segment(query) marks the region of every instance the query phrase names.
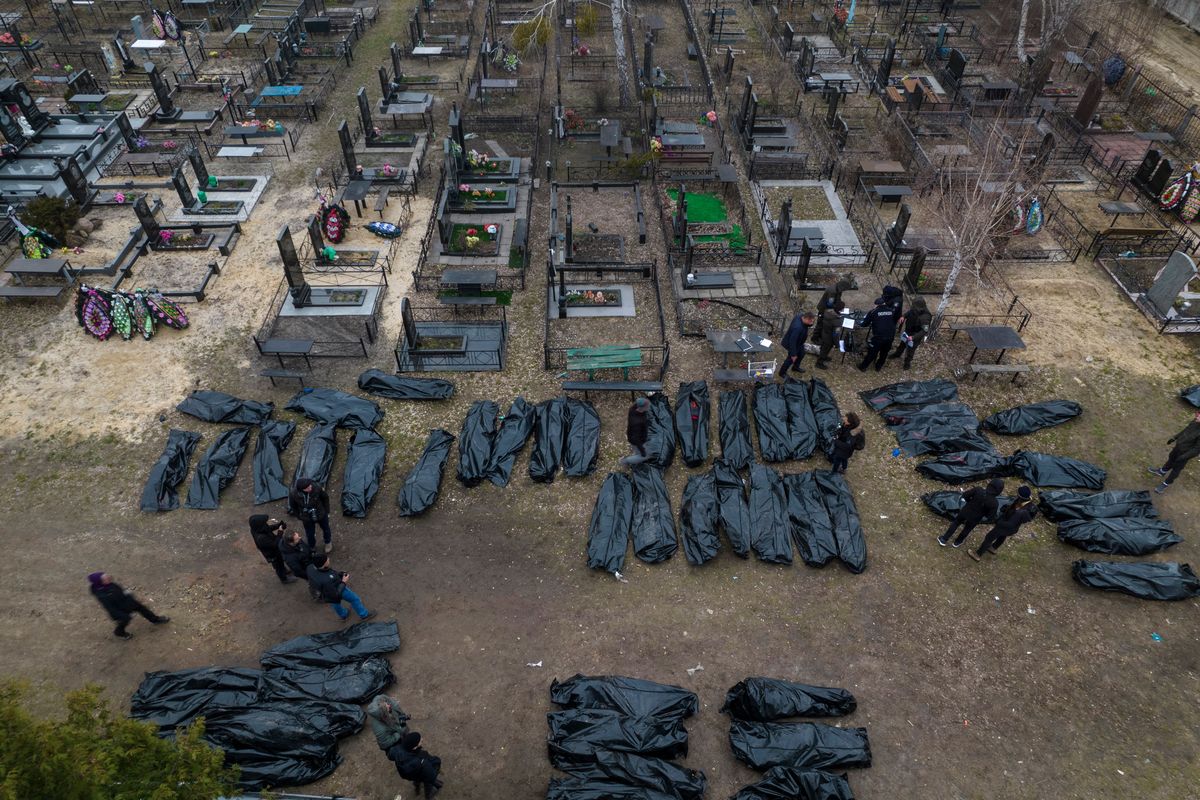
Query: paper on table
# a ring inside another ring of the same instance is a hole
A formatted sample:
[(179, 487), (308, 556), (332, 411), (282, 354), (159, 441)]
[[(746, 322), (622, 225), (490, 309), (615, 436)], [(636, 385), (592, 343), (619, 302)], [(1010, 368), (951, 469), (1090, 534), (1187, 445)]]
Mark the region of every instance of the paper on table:
[(772, 340), (764, 338), (765, 339), (761, 339), (761, 346), (766, 347), (771, 347), (773, 343)]
[(853, 329), (855, 326), (855, 322), (854, 318), (850, 317), (845, 317), (842, 322), (842, 327), (846, 329)]

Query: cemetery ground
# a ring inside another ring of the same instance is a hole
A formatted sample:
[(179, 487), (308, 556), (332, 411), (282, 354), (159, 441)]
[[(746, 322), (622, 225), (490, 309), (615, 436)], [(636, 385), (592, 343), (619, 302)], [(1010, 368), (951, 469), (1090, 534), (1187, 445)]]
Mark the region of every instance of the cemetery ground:
[[(1070, 564), (1081, 554), (1056, 541), (1053, 526), (1040, 518), (981, 565), (933, 541), (946, 523), (923, 508), (921, 493), (945, 487), (917, 477), (911, 460), (891, 458), (893, 439), (855, 394), (896, 380), (956, 376), (971, 347), (946, 335), (918, 351), (912, 372), (857, 373), (850, 360), (817, 374), (831, 386), (842, 409), (864, 417), (869, 446), (852, 461), (848, 478), (866, 533), (870, 566), (864, 574), (739, 560), (726, 549), (705, 568), (690, 567), (681, 554), (656, 567), (628, 559), (627, 584), (586, 568), (584, 550), (589, 511), (604, 476), (624, 453), (625, 394), (592, 397), (602, 419), (600, 466), (592, 476), (539, 485), (527, 477), (529, 447), (520, 455), (509, 487), (462, 487), (449, 463), (438, 505), (413, 521), (396, 517), (395, 495), (432, 427), (457, 433), (471, 401), (545, 400), (561, 392), (556, 373), (543, 369), (546, 273), (539, 252), (507, 311), (511, 332), (503, 372), (455, 374), (456, 396), (438, 404), (380, 400), (389, 459), (375, 507), (364, 521), (334, 516), (334, 566), (348, 571), (368, 605), (401, 626), (394, 693), (443, 764), (446, 799), (539, 798), (553, 773), (544, 755), (548, 683), (575, 674), (624, 674), (677, 684), (699, 693), (702, 711), (687, 723), (691, 745), (684, 764), (707, 772), (710, 798), (725, 798), (757, 776), (732, 758), (720, 705), (727, 687), (754, 674), (850, 688), (859, 708), (844, 724), (869, 728), (874, 765), (849, 777), (860, 798), (1187, 798), (1200, 780), (1196, 601), (1162, 604), (1084, 590), (1070, 580)], [(278, 415), (297, 387), (267, 383), (251, 339), (281, 278), (274, 238), (280, 225), (315, 212), (313, 169), (338, 153), (334, 124), (308, 130), (292, 163), (279, 165), (236, 250), (203, 303), (187, 305), (192, 326), (144, 340), (99, 342), (80, 333), (69, 305), (5, 305), (0, 316), (0, 507), (5, 508), (7, 602), (0, 607), (0, 672), (30, 681), (38, 711), (57, 710), (60, 691), (96, 681), (122, 706), (145, 672), (212, 665), (254, 665), (263, 648), (296, 635), (339, 628), (330, 610), (309, 600), (302, 585), (280, 586), (246, 534), (252, 507), (251, 471), (246, 462), (216, 511), (145, 515), (137, 510), (138, 493), (170, 427), (202, 431), (207, 445), (218, 430), (173, 410), (194, 387), (275, 402)], [(1157, 336), (1099, 267), (1082, 258), (1077, 263), (1006, 265), (1003, 275), (1033, 314), (1022, 359), (1036, 368), (1021, 380), (960, 378), (961, 398), (981, 416), (1018, 404), (1059, 397), (1083, 403), (1085, 416), (1065, 426), (995, 443), (1005, 452), (1025, 448), (1087, 459), (1107, 469), (1111, 488), (1147, 488), (1172, 436), (1191, 416), (1175, 394), (1196, 380), (1191, 339)], [(401, 298), (408, 294), (433, 191), (431, 179), (412, 201), (412, 224), (396, 246), (377, 339), (368, 360), (319, 361), (308, 383), (355, 392), (355, 377), (369, 366), (392, 372)], [(645, 206), (672, 356), (663, 382), (672, 400), (679, 382), (711, 377), (720, 360), (703, 339), (679, 337), (665, 248), (649, 183), (642, 182)], [(332, 776), (299, 791), (383, 800), (411, 794), (366, 732), (340, 743), (345, 762)], [(106, 569), (173, 622), (159, 629), (135, 620), (129, 643), (113, 639), (109, 622), (86, 591), (86, 573)], [(1172, 490), (1154, 501), (1186, 541), (1153, 559), (1196, 563), (1199, 467), (1193, 464)], [(592, 195), (576, 189), (576, 231), (622, 232), (629, 261), (642, 260), (626, 204), (585, 206)], [(109, 258), (135, 220), (107, 221), (79, 258), (88, 264)], [(367, 32), (359, 51), (381, 54), (402, 11), (385, 6), (385, 19)], [(376, 60), (363, 56), (341, 80), (341, 87), (373, 86)], [(544, 183), (534, 199), (530, 241), (545, 241), (548, 191)], [(665, 476), (674, 512), (690, 471), (677, 459)], [(368, 208), (342, 247), (386, 246), (360, 227), (377, 216)], [(353, 116), (353, 90), (333, 98), (334, 118)], [(338, 489), (348, 438), (343, 430), (332, 480)], [(816, 459), (777, 465), (786, 472), (825, 467)], [(458, 62), (434, 62), (429, 71), (456, 72)], [(283, 458), (290, 472), (300, 449), (295, 442)], [(447, 107), (433, 111), (441, 137)]]

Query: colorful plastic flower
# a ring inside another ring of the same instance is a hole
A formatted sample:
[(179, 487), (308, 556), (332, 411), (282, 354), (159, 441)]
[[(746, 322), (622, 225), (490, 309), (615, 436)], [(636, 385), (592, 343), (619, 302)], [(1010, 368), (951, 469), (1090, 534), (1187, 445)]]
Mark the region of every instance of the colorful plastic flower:
[(471, 191), (470, 186), (465, 183), (460, 184), (458, 188), (460, 192), (465, 193)]
[(473, 228), (469, 228), (466, 232), (467, 236), (473, 236), (477, 235), (477, 229)]
[(494, 236), (498, 233), (498, 226), (494, 224), (490, 224), (485, 227), (485, 230), (489, 235)]
[(113, 197), (114, 201), (118, 204), (124, 204), (126, 197), (124, 193), (120, 192), (116, 192)]
[(715, 123), (717, 120), (717, 114), (713, 109), (704, 114), (709, 123)]

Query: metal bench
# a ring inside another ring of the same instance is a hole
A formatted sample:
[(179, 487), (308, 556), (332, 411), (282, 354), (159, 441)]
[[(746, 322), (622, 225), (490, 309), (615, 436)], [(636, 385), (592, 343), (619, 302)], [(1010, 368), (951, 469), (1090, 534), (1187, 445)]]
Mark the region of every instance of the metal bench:
[(7, 300), (14, 298), (57, 298), (62, 292), (65, 287), (61, 285), (51, 286), (10, 286), (0, 286), (0, 296)]
[(621, 369), (624, 381), (629, 382), (629, 368), (641, 367), (642, 363), (642, 352), (640, 347), (625, 345), (609, 345), (587, 348), (574, 348), (566, 351), (567, 370), (580, 370), (588, 372), (588, 382), (594, 381), (594, 371), (601, 369)]
[(383, 211), (388, 203), (388, 197), (391, 187), (385, 186), (380, 190), (373, 210), (377, 211), (381, 220), (383, 217)]
[(1016, 383), (1018, 376), (1031, 370), (1031, 365), (1009, 364), (970, 364), (969, 366), (973, 374), (972, 383), (976, 380), (981, 373), (990, 374), (1012, 374), (1012, 383)]
[(631, 397), (639, 392), (647, 394), (662, 391), (663, 385), (660, 381), (615, 381), (611, 382), (599, 381), (564, 381), (561, 388), (565, 391), (583, 391), (586, 399), (591, 391), (611, 391), (630, 392)]
[(303, 374), (298, 372), (281, 369), (266, 369), (259, 372), (260, 377), (268, 377), (271, 381), (272, 386), (276, 386), (276, 379), (293, 379), (298, 381), (301, 387), (305, 387), (305, 378)]
[(255, 342), (261, 355), (275, 355), (279, 362), (281, 370), (285, 368), (283, 361), (283, 356), (300, 356), (304, 358), (307, 367), (311, 370), (310, 354), (314, 345), (314, 340), (286, 339), (268, 339), (262, 342)]
[(748, 370), (744, 369), (718, 369), (714, 371), (714, 381), (721, 383), (753, 382), (756, 379), (750, 374)]

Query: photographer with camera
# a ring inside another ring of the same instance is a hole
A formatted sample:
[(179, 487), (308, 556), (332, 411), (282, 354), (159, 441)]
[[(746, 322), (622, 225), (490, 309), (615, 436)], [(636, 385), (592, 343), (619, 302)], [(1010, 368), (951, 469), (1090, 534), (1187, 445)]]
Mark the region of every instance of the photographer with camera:
[(256, 547), (266, 560), (274, 569), (281, 583), (287, 584), (297, 580), (288, 574), (281, 552), (281, 538), (286, 535), (286, 523), (263, 514), (257, 514), (249, 517), (250, 532)]
[(339, 618), (344, 621), (349, 618), (349, 612), (341, 603), (348, 602), (362, 621), (376, 616), (374, 612), (368, 610), (359, 596), (347, 586), (350, 574), (330, 569), (328, 556), (321, 554), (315, 554), (307, 570), (307, 577), (312, 593), (331, 606)]
[(333, 550), (331, 530), (329, 520), (329, 497), (324, 488), (318, 483), (308, 478), (299, 478), (289, 495), (290, 511), (302, 521), (310, 550), (316, 550), (315, 532), (317, 524), (321, 527), (324, 539), (324, 552), (329, 553)]

